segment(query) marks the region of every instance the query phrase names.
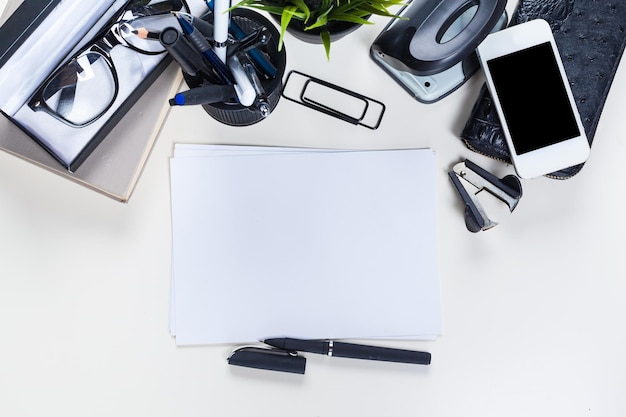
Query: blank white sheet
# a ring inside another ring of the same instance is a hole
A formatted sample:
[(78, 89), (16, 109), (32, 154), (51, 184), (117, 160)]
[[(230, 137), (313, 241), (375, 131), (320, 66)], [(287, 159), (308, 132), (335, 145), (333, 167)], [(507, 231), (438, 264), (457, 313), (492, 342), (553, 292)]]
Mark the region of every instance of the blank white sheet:
[(286, 336), (302, 338), (415, 338), (436, 336), (441, 334), (441, 315), (437, 260), (436, 221), (436, 157), (431, 149), (368, 151), (285, 150), (250, 147), (200, 147), (192, 153), (193, 146), (171, 158), (172, 225), (173, 229), (172, 266), (173, 279), (172, 330), (178, 345), (252, 342), (271, 337)]

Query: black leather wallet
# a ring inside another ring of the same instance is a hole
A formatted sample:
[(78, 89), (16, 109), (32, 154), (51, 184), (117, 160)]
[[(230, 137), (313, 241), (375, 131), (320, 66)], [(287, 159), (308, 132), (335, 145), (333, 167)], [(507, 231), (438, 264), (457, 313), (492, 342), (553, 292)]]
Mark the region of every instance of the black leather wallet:
[[(626, 44), (626, 3), (616, 0), (521, 0), (512, 17), (509, 26), (539, 18), (546, 20), (551, 26), (590, 145), (593, 141), (596, 128), (613, 79)], [(497, 114), (492, 105), (492, 98), (484, 84), (478, 98), (460, 135), (468, 147), (474, 151), (510, 163), (510, 155)], [(582, 169), (583, 163), (546, 175), (551, 178), (566, 179), (578, 173)]]

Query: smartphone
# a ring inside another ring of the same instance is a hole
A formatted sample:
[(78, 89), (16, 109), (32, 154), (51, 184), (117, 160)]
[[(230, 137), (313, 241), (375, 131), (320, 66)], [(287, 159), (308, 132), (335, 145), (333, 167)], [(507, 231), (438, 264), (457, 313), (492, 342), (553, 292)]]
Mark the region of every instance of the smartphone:
[(589, 156), (590, 148), (550, 26), (545, 20), (535, 19), (489, 34), (477, 48), (477, 54), (486, 79), (487, 86), (493, 99), (511, 155), (511, 159), (517, 173), (522, 178), (533, 178), (585, 162)]

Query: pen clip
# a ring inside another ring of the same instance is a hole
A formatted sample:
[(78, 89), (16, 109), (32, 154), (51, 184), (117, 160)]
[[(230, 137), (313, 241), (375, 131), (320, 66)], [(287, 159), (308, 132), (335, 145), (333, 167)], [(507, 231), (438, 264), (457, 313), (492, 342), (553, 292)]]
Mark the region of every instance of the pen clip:
[(246, 35), (242, 38), (234, 41), (232, 45), (229, 45), (227, 52), (227, 56), (229, 57), (236, 54), (242, 54), (247, 52), (260, 46), (267, 45), (271, 38), (271, 34), (265, 26), (263, 26)]

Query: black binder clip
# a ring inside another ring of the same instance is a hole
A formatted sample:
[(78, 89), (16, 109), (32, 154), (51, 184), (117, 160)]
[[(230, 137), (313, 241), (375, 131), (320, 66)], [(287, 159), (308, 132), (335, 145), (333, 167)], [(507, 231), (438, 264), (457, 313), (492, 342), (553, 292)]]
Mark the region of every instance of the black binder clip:
[[(508, 175), (500, 179), (468, 160), (456, 164), (448, 174), (453, 184), (463, 199), (465, 206), (465, 222), (468, 230), (475, 233), (496, 226), (498, 223), (490, 219), (487, 215), (479, 201), (477, 195), (480, 191), (485, 190), (503, 202), (508, 206), (510, 213), (514, 210), (522, 196), (522, 190), (521, 183), (518, 177), (514, 175)], [(468, 191), (469, 186), (473, 187), (473, 192)]]
[(373, 130), (377, 129), (380, 125), (386, 106), (381, 102), (358, 93), (301, 72), (293, 70), (288, 73), (283, 86), (282, 96), (286, 99), (355, 125), (363, 126)]

